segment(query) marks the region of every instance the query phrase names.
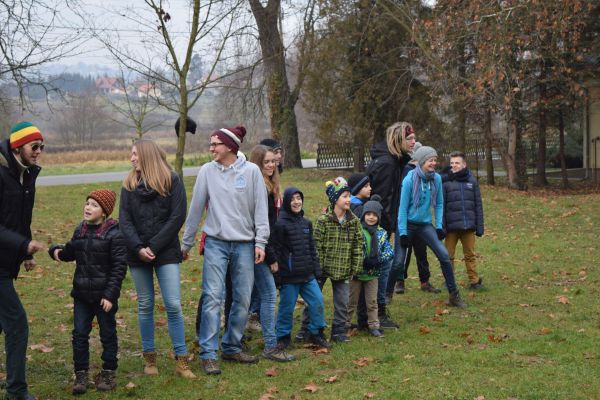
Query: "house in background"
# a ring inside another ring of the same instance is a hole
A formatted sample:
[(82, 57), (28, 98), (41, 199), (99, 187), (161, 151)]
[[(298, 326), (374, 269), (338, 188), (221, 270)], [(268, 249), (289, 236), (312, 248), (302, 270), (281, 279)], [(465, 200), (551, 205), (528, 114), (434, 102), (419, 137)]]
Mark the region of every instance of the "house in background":
[(115, 77), (102, 76), (97, 78), (95, 84), (96, 90), (100, 93), (107, 95), (121, 96), (125, 94), (123, 81), (119, 78)]

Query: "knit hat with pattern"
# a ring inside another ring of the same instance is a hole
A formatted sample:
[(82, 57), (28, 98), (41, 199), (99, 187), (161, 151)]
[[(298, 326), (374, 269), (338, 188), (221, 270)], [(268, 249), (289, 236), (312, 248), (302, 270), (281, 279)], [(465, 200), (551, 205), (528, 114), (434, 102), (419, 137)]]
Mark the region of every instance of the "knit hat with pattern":
[(210, 137), (217, 136), (221, 142), (235, 153), (237, 153), (242, 142), (246, 134), (246, 129), (242, 126), (238, 126), (233, 128), (222, 128), (213, 132)]
[(116, 201), (116, 193), (109, 189), (99, 189), (93, 191), (88, 194), (86, 200), (90, 198), (94, 199), (100, 206), (106, 215), (108, 217), (112, 212), (114, 208)]
[(331, 204), (335, 204), (343, 192), (350, 192), (350, 188), (347, 182), (344, 178), (340, 176), (331, 181), (326, 181), (326, 193)]
[(15, 149), (21, 147), (26, 144), (33, 141), (38, 140), (44, 141), (39, 129), (29, 122), (20, 122), (12, 127), (9, 141), (11, 149)]

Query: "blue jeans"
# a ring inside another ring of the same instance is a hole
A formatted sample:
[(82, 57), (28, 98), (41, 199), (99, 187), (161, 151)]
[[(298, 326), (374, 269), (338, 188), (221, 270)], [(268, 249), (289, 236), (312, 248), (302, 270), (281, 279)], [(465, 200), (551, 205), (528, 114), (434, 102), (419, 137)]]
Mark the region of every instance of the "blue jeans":
[(101, 357), (103, 361), (102, 368), (106, 370), (116, 370), (118, 363), (117, 359), (118, 347), (118, 342), (115, 316), (118, 309), (118, 304), (113, 302), (113, 306), (109, 312), (105, 312), (102, 308), (99, 300), (95, 303), (91, 303), (77, 299), (74, 299), (74, 328), (72, 334), (73, 358), (75, 371), (89, 370), (89, 335), (92, 329), (92, 322), (95, 316), (98, 323), (103, 351)]
[(316, 280), (312, 279), (311, 281), (305, 283), (291, 284), (283, 284), (280, 290), (280, 301), (276, 324), (277, 338), (280, 338), (291, 335), (293, 324), (293, 314), (299, 293), (307, 304), (308, 320), (308, 331), (312, 334), (316, 334), (322, 329), (326, 327), (324, 315), (324, 302), (321, 290)]
[(153, 274), (155, 270), (168, 318), (168, 329), (174, 352), (178, 356), (187, 354), (187, 348), (185, 343), (184, 322), (181, 304), (180, 285), (180, 273), (179, 264), (166, 264), (155, 267), (143, 266), (130, 267), (132, 278), (135, 285), (138, 298), (138, 319), (142, 341), (143, 352), (155, 352), (154, 329), (154, 309), (155, 303)]
[[(381, 264), (380, 273), (378, 278), (378, 282), (377, 303), (380, 304), (386, 304), (385, 296), (386, 292), (386, 288), (392, 267), (393, 260), (389, 260), (388, 262)], [(366, 306), (365, 308), (365, 318), (366, 316)]]
[(26, 355), (28, 340), (28, 319), (24, 308), (14, 287), (14, 283), (13, 279), (3, 277), (0, 281), (0, 327), (5, 335), (6, 371), (6, 393), (16, 396), (25, 396), (28, 392), (28, 387), (26, 381)]
[[(451, 293), (457, 290), (456, 284), (451, 261), (447, 250), (443, 242), (438, 239), (435, 228), (430, 224), (418, 224), (408, 223), (407, 228), (408, 238), (412, 241), (414, 237), (419, 237), (433, 251), (441, 265), (442, 272), (446, 282), (447, 289)], [(390, 276), (396, 275), (396, 276), (404, 274), (404, 270), (408, 253), (408, 248), (403, 248), (400, 244), (400, 235), (396, 234), (396, 240), (395, 255)], [(390, 287), (390, 283), (394, 284), (388, 278), (388, 291)]]
[(242, 351), (241, 340), (247, 319), (251, 293), (254, 282), (254, 242), (233, 242), (220, 240), (213, 237), (207, 236), (205, 243), (202, 288), (202, 296), (203, 300), (199, 342), (201, 348), (200, 355), (202, 359), (217, 359), (218, 339), (220, 328), (220, 309), (224, 299), (225, 289), (225, 278), (229, 265), (232, 280), (233, 298), (226, 329), (221, 342), (221, 347), (224, 354), (235, 354)]
[(275, 334), (275, 313), (277, 294), (274, 278), (269, 266), (266, 263), (256, 264), (254, 270), (254, 287), (260, 308), (260, 319), (265, 349), (270, 349), (276, 346), (277, 342)]

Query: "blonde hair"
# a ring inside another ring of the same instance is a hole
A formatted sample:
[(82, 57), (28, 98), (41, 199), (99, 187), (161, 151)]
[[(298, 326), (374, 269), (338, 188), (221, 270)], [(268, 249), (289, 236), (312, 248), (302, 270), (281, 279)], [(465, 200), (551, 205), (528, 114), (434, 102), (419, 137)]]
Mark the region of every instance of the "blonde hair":
[(408, 154), (409, 152), (406, 147), (407, 128), (413, 129), (411, 124), (407, 122), (396, 122), (387, 128), (386, 133), (386, 141), (388, 149), (391, 153), (397, 157), (400, 157), (404, 154)]
[(146, 186), (164, 197), (170, 194), (172, 182), (172, 171), (166, 159), (166, 153), (154, 141), (147, 139), (138, 139), (133, 145), (137, 151), (139, 172), (133, 169), (128, 173), (123, 182), (123, 187), (129, 191), (134, 191), (140, 181), (143, 181)]
[(260, 169), (268, 192), (273, 195), (276, 199), (280, 198), (280, 193), (279, 174), (277, 166), (275, 165), (274, 171), (272, 176), (266, 175), (263, 170), (263, 162), (266, 155), (268, 152), (275, 154), (274, 150), (272, 148), (262, 145), (256, 145), (252, 150), (250, 156), (250, 162), (256, 164)]

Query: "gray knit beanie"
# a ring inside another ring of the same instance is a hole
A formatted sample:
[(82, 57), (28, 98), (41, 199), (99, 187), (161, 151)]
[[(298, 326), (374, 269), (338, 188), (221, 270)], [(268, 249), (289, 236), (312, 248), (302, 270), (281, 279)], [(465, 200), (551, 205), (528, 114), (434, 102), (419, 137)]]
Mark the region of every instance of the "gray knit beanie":
[(434, 157), (437, 157), (437, 153), (435, 149), (431, 147), (427, 146), (422, 146), (416, 150), (413, 154), (413, 159), (417, 160), (420, 166), (424, 165), (426, 161)]
[(374, 194), (376, 195), (371, 196), (370, 200), (365, 203), (362, 209), (361, 220), (364, 220), (364, 216), (365, 216), (367, 212), (374, 212), (378, 217), (379, 221), (381, 221), (381, 214), (383, 210), (383, 207), (381, 203), (381, 196)]
[(416, 142), (413, 147), (412, 154), (412, 156), (411, 161), (416, 160), (414, 156), (416, 151), (423, 146), (422, 143), (418, 142)]

